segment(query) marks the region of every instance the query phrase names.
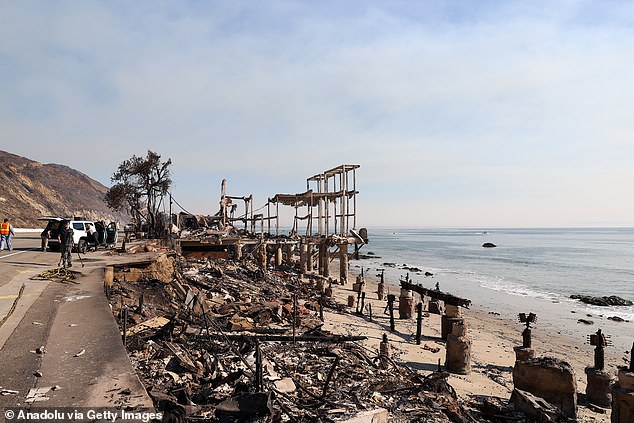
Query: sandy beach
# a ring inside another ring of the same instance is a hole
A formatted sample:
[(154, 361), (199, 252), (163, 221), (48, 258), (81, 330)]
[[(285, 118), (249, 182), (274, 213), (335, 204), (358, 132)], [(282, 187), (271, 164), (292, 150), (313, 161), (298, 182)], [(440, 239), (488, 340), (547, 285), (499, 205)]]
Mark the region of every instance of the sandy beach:
[[(369, 337), (362, 343), (376, 353), (383, 334), (388, 334), (392, 357), (414, 370), (427, 374), (437, 369), (439, 360), (443, 366), (445, 362), (445, 343), (441, 338), (440, 315), (424, 313), (421, 344), (416, 346), (416, 318), (405, 320), (398, 319), (398, 304), (395, 304), (395, 332), (390, 332), (389, 315), (385, 314), (386, 301), (379, 301), (376, 294), (378, 278), (366, 271), (366, 304), (372, 305), (372, 320), (366, 311), (363, 316), (355, 315), (355, 308), (350, 308), (350, 313), (325, 312), (325, 328), (339, 334), (362, 335)], [(450, 375), (449, 382), (463, 399), (469, 399), (479, 395), (498, 397), (507, 400), (513, 391), (512, 373), (515, 360), (514, 346), (521, 345), (521, 333), (524, 327), (520, 323), (478, 306), (474, 306), (469, 309), (461, 309), (468, 327), (468, 333), (472, 340), (471, 371), (468, 375)], [(532, 345), (538, 356), (549, 356), (565, 360), (574, 368), (579, 396), (579, 422), (610, 422), (609, 409), (603, 412), (595, 407), (591, 409), (584, 405), (583, 399), (586, 386), (585, 367), (593, 364), (593, 347), (552, 328), (541, 328), (537, 326), (533, 331)], [(333, 285), (335, 299), (342, 304), (347, 304), (348, 296), (357, 294), (352, 290), (352, 283), (360, 273), (360, 269), (352, 267), (347, 286)], [(606, 370), (616, 374), (616, 365), (622, 365), (624, 354), (610, 347), (606, 352)], [(338, 263), (333, 262), (331, 275), (338, 275)], [(399, 291), (392, 283), (389, 290), (398, 297)], [(589, 333), (597, 329), (589, 325), (585, 330)], [(416, 293), (414, 301), (419, 301)]]

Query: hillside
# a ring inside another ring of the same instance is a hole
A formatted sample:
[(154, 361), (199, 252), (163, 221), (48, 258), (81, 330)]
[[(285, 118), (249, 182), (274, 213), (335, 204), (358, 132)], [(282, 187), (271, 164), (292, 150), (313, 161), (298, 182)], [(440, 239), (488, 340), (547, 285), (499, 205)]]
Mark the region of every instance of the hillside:
[(0, 218), (9, 218), (14, 227), (39, 228), (43, 224), (36, 219), (45, 215), (62, 216), (82, 216), (91, 219), (117, 220), (122, 223), (129, 219), (125, 214), (115, 213), (109, 209), (103, 199), (108, 188), (84, 174), (64, 165), (54, 164), (44, 164), (0, 150), (0, 185), (2, 189), (0, 193)]

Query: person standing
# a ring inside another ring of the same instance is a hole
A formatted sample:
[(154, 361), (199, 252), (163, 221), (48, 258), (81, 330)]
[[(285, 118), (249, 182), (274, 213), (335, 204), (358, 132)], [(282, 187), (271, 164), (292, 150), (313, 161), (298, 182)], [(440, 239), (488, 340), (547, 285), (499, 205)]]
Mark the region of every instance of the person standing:
[(51, 234), (50, 230), (47, 226), (43, 231), (41, 234), (41, 248), (42, 252), (46, 252), (48, 248), (48, 242), (50, 238)]
[(5, 249), (5, 245), (9, 251), (12, 251), (12, 237), (16, 235), (13, 228), (9, 221), (6, 217), (3, 222), (0, 226), (0, 251)]
[(60, 242), (60, 246), (61, 254), (60, 263), (63, 268), (72, 267), (71, 255), (74, 244), (73, 236), (74, 232), (70, 225), (70, 221), (64, 221), (60, 230), (58, 238)]
[(99, 245), (98, 237), (98, 233), (94, 225), (90, 223), (86, 223), (86, 230), (88, 237), (89, 241), (97, 246)]

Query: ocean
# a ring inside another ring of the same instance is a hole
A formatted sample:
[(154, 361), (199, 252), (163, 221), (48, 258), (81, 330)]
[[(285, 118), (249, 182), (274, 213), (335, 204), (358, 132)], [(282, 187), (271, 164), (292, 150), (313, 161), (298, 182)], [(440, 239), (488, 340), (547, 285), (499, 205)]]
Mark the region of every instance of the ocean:
[[(545, 317), (557, 320), (557, 312), (569, 319), (571, 313), (607, 318), (615, 316), (634, 322), (634, 306), (612, 307), (590, 306), (569, 298), (573, 293), (600, 296), (614, 295), (634, 301), (634, 228), (496, 229), (468, 229), (370, 228), (369, 232), (370, 242), (361, 251), (371, 257), (357, 263), (373, 273), (384, 269), (389, 284), (395, 286), (407, 273), (414, 282), (432, 288), (438, 283), (441, 290), (472, 299), (473, 306), (495, 310), (510, 316), (520, 312), (540, 311), (549, 315)], [(616, 331), (626, 334), (632, 327), (623, 321)], [(497, 248), (483, 248), (482, 244), (488, 242), (495, 244)], [(419, 268), (421, 272), (407, 271), (404, 266)], [(434, 277), (424, 277), (425, 272), (432, 272)]]

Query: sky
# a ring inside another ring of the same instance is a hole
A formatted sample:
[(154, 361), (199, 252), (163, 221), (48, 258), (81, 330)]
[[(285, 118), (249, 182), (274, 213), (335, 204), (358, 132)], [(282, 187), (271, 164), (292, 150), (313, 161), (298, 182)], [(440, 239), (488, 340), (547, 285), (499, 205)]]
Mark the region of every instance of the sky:
[(217, 212), (221, 180), (226, 177), (230, 195), (253, 195), (256, 208), (276, 193), (299, 193), (306, 189), (306, 178), (341, 164), (357, 164), (358, 226), (479, 227), (634, 226), (634, 3), (626, 1), (414, 1), (330, 0), (318, 1), (180, 1), (0, 0), (0, 149), (44, 163), (60, 163), (78, 169), (107, 186), (118, 165), (133, 155), (144, 156), (149, 149), (172, 161), (173, 196), (188, 212), (208, 214)]

